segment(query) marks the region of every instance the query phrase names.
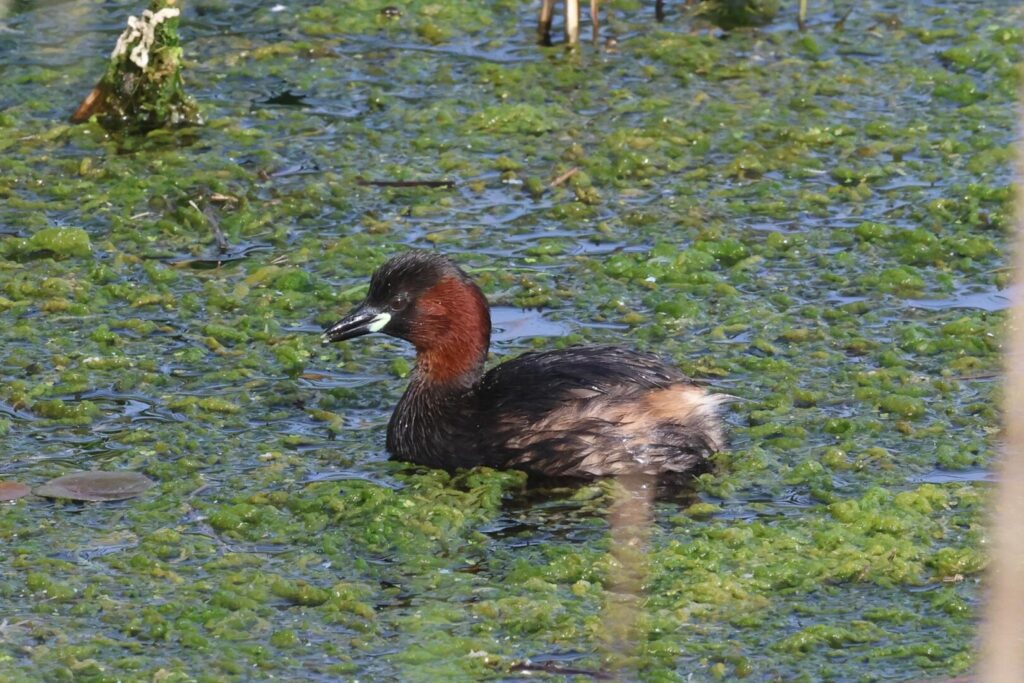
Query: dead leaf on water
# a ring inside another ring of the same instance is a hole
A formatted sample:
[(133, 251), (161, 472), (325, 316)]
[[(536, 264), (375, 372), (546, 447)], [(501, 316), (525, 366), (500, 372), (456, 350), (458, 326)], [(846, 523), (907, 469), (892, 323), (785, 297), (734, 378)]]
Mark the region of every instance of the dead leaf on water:
[(10, 481), (0, 481), (0, 501), (13, 501), (28, 495), (32, 491), (29, 487), (18, 482)]
[(34, 493), (39, 496), (81, 501), (114, 501), (136, 497), (153, 486), (154, 482), (138, 472), (85, 471), (58, 477), (35, 489)]

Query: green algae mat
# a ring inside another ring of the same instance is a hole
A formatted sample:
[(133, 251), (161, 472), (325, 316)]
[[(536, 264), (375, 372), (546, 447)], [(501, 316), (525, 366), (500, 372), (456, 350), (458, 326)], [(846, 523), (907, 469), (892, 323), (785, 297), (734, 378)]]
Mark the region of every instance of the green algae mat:
[[(1000, 352), (1006, 293), (1011, 157), (1022, 17), (1012, 2), (859, 2), (837, 31), (849, 3), (813, 3), (809, 31), (795, 30), (795, 1), (770, 26), (724, 36), (696, 25), (676, 4), (657, 25), (652, 2), (616, 1), (602, 30), (618, 44), (570, 51), (533, 45), (534, 6), (516, 1), (435, 0), (268, 3), (210, 0), (186, 3), (181, 21), (188, 91), (200, 102), (206, 125), (127, 138), (65, 120), (95, 83), (133, 5), (17, 2), (0, 21), (0, 478), (36, 488), (51, 478), (89, 469), (140, 472), (157, 484), (133, 500), (88, 504), (26, 496), (0, 504), (0, 679), (7, 681), (494, 680), (893, 681), (943, 679), (973, 670), (985, 556), (985, 512), (999, 436)], [(318, 330), (361, 298), (368, 273), (388, 256), (409, 246), (444, 249), (473, 271), (497, 309), (496, 361), (532, 348), (610, 342), (654, 351), (738, 398), (728, 415), (734, 445), (694, 482), (661, 486), (644, 543), (635, 547), (632, 627), (615, 622), (624, 554), (607, 520), (618, 484), (538, 485), (511, 471), (439, 472), (389, 462), (383, 430), (413, 359), (409, 347), (381, 337), (324, 348)]]

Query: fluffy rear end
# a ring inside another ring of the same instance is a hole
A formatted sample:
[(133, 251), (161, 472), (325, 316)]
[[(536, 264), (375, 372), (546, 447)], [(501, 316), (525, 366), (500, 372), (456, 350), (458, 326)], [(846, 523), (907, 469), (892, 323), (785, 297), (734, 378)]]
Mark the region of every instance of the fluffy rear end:
[(619, 474), (653, 474), (688, 471), (698, 465), (713, 453), (725, 447), (724, 431), (720, 417), (721, 407), (731, 398), (725, 395), (707, 393), (704, 389), (688, 383), (675, 383), (663, 388), (650, 389), (627, 384), (605, 392), (577, 390), (566, 404), (530, 423), (522, 419), (510, 421), (503, 432), (509, 435), (503, 446), (514, 453), (508, 464), (556, 476), (603, 476)]

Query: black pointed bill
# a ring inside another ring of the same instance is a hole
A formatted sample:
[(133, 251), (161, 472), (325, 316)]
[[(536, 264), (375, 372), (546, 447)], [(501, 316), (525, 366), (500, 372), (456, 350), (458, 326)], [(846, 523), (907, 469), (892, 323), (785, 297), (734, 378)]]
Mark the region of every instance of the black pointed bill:
[(390, 314), (365, 305), (361, 305), (340, 320), (329, 327), (323, 334), (324, 343), (342, 341), (383, 330), (391, 320)]

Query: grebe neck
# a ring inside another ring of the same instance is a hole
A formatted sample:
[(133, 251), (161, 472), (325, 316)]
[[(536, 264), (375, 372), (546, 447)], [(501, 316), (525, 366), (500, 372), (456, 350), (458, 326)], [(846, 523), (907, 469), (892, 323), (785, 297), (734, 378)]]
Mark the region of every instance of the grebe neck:
[(416, 322), (410, 338), (417, 351), (417, 367), (411, 382), (434, 387), (439, 391), (449, 388), (465, 390), (475, 385), (481, 379), (489, 347), (491, 326), (489, 307), (483, 294), (473, 282), (451, 277), (442, 280), (422, 295), (417, 303)]

